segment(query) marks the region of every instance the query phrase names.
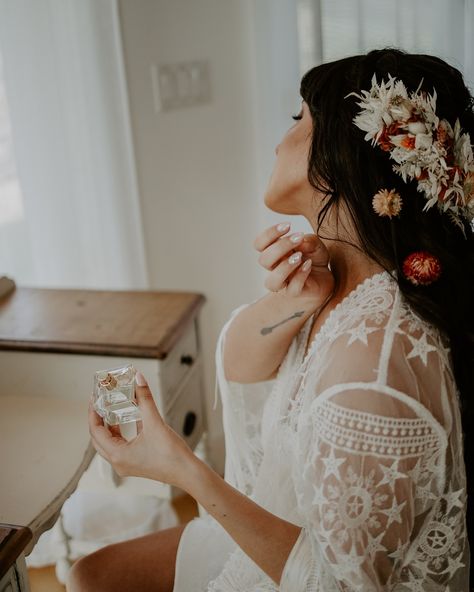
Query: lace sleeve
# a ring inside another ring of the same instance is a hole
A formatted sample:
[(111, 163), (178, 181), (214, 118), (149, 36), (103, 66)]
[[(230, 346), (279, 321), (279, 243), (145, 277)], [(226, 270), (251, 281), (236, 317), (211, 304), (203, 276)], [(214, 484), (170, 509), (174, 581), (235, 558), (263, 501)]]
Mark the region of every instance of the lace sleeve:
[(253, 496), (256, 479), (263, 455), (261, 440), (261, 417), (263, 404), (269, 395), (274, 384), (274, 380), (264, 381), (256, 383), (240, 383), (227, 380), (224, 373), (223, 362), (223, 351), (225, 338), (228, 327), (234, 318), (241, 310), (257, 301), (257, 299), (249, 303), (245, 303), (232, 310), (229, 318), (222, 328), (217, 341), (215, 361), (216, 362), (215, 409), (217, 400), (217, 393), (219, 392), (222, 405), (222, 416), (225, 444), (225, 462), (224, 479), (247, 496)]
[(413, 541), (421, 535), (431, 507), (444, 487), (444, 457), (446, 438), (444, 430), (428, 410), (405, 394), (390, 387), (374, 383), (347, 383), (331, 387), (316, 397), (298, 430), (297, 457), (293, 475), (300, 514), (303, 522), (302, 530), (285, 564), (280, 584), (280, 592), (305, 592), (320, 590), (362, 591), (366, 592), (388, 590), (397, 581), (410, 581), (414, 576), (409, 569)]

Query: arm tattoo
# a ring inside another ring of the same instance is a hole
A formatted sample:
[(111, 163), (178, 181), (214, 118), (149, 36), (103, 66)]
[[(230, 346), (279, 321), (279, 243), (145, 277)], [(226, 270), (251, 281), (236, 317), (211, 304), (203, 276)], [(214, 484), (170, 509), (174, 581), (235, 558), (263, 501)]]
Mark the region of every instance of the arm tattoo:
[(304, 311), (300, 311), (293, 314), (293, 315), (274, 325), (269, 327), (265, 327), (261, 329), (260, 334), (265, 335), (271, 333), (275, 328), (284, 323), (294, 318), (301, 317), (304, 313)]

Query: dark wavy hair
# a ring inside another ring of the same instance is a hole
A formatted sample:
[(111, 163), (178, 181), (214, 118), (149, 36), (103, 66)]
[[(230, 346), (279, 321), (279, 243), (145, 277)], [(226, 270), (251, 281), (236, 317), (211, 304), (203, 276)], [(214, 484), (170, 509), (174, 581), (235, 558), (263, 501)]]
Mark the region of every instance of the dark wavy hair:
[[(394, 162), (387, 153), (364, 139), (365, 133), (355, 126), (352, 120), (360, 109), (356, 97), (345, 98), (349, 93), (370, 90), (374, 72), (379, 83), (390, 75), (403, 81), (409, 92), (416, 91), (422, 79), (421, 89), (431, 94), (435, 88), (437, 93), (436, 114), (453, 125), (458, 117), (462, 130), (474, 137), (473, 99), (460, 71), (438, 57), (422, 54), (412, 54), (396, 48), (387, 47), (316, 66), (305, 73), (301, 81), (300, 94), (307, 104), (313, 119), (313, 132), (308, 165), (308, 179), (312, 186), (325, 195), (317, 220), (318, 230), (330, 208), (337, 208), (342, 198), (354, 223), (363, 252), (389, 272), (396, 268), (398, 285), (405, 299), (420, 316), (441, 330), (449, 337), (454, 374), (461, 402), (464, 455), (467, 474), (467, 521), (468, 537), (474, 545), (474, 467), (470, 467), (470, 459), (474, 459), (474, 436), (469, 433), (474, 421), (474, 241), (473, 227), (467, 220), (463, 223), (466, 237), (458, 226), (435, 206), (423, 212), (427, 197), (417, 190), (417, 180), (406, 182), (392, 169)], [(425, 249), (439, 257), (443, 271), (438, 281), (426, 286), (414, 286), (403, 276), (402, 265), (406, 256), (415, 251)], [(376, 215), (372, 207), (372, 196), (381, 188), (396, 189), (402, 197), (403, 205), (400, 215), (390, 218)]]

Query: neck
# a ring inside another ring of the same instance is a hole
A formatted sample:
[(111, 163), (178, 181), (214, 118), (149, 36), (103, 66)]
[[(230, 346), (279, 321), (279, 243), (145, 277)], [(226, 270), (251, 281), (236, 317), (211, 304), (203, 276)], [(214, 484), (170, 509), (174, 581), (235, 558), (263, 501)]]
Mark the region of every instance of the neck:
[(365, 279), (385, 269), (374, 261), (368, 258), (365, 254), (346, 244), (331, 240), (321, 239), (329, 253), (330, 267), (335, 280), (335, 288), (333, 297), (336, 301), (343, 298)]
[(320, 229), (320, 236), (311, 220), (307, 218), (313, 228), (313, 232), (318, 235), (320, 239), (328, 250), (329, 256), (330, 267), (335, 280), (335, 287), (331, 301), (336, 302), (340, 301), (360, 283), (365, 279), (383, 270), (384, 268), (360, 250), (351, 245), (361, 246), (355, 232), (348, 230), (342, 232), (341, 227), (347, 229), (351, 227), (346, 224), (325, 226)]

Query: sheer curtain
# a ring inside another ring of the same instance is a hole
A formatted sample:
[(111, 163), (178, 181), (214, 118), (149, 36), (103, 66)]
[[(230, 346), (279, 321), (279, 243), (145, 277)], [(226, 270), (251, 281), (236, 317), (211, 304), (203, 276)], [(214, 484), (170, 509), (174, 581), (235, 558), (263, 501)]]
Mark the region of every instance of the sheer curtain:
[(371, 49), (387, 46), (395, 46), (417, 53), (429, 53), (439, 56), (462, 71), (465, 76), (467, 84), (472, 88), (474, 81), (474, 68), (472, 52), (473, 18), (473, 0), (399, 0), (395, 2), (391, 0), (297, 0), (300, 61), (300, 69), (301, 75), (316, 64), (341, 58), (352, 54), (363, 53)]
[(20, 285), (52, 287), (116, 288), (146, 288), (148, 283), (123, 65), (116, 0), (0, 0), (0, 129), (0, 274), (10, 275)]

